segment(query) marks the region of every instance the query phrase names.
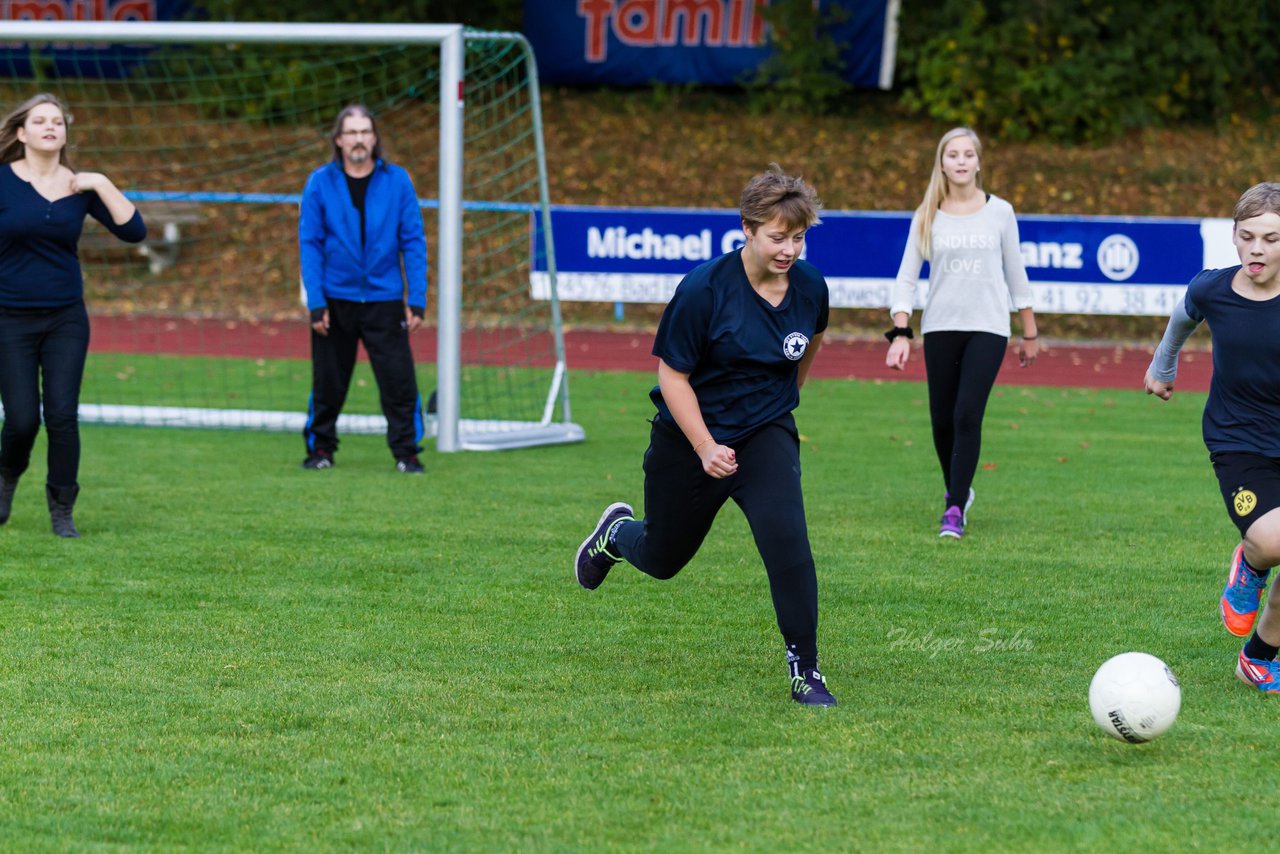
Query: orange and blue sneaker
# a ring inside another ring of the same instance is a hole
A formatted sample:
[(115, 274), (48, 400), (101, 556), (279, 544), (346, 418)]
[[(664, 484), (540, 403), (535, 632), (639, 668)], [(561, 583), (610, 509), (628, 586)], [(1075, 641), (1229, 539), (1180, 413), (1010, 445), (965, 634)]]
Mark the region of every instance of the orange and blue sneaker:
[(1248, 636), (1252, 630), (1257, 616), (1263, 591), (1266, 585), (1270, 570), (1256, 571), (1245, 564), (1243, 554), (1243, 543), (1235, 551), (1232, 558), (1229, 577), (1220, 601), (1220, 609), (1224, 625), (1231, 634), (1241, 637)]
[(826, 685), (825, 679), (818, 670), (814, 668), (805, 670), (792, 678), (791, 687), (791, 698), (798, 703), (804, 705), (829, 707), (837, 705), (836, 698), (831, 694)]
[(1237, 678), (1265, 693), (1280, 693), (1280, 662), (1273, 660), (1264, 660), (1249, 658), (1242, 649), (1239, 655), (1236, 671)]
[(580, 585), (589, 590), (593, 590), (600, 586), (612, 567), (622, 560), (621, 556), (610, 550), (610, 535), (614, 527), (621, 522), (634, 519), (633, 508), (624, 502), (616, 502), (606, 508), (593, 531), (580, 546), (575, 556), (575, 577)]

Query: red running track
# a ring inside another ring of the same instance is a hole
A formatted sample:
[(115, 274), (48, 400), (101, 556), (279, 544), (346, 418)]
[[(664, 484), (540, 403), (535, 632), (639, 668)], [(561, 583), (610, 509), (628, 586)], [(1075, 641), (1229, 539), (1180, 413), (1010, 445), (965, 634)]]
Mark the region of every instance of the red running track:
[[(134, 316), (100, 316), (93, 319), (91, 351), (101, 352), (309, 359), (309, 335), (305, 322), (262, 322)], [(1089, 388), (1141, 389), (1144, 372), (1151, 358), (1152, 347), (1109, 345), (1048, 344), (1032, 368), (1019, 368), (1015, 352), (1010, 349), (998, 379), (1000, 383)], [(845, 378), (879, 381), (924, 380), (923, 358), (917, 346), (905, 372), (892, 371), (883, 364), (887, 345), (883, 341), (833, 337), (826, 339), (810, 375), (819, 378)], [(656, 360), (650, 353), (652, 333), (570, 330), (565, 333), (566, 359), (571, 370), (656, 370)], [(507, 362), (514, 357), (504, 348), (503, 332), (467, 331), (463, 336), (463, 359), (465, 363)], [(1211, 354), (1202, 350), (1187, 350), (1181, 355), (1177, 387), (1181, 390), (1207, 391), (1211, 375)], [(520, 345), (518, 361), (549, 365), (550, 343), (544, 340)], [(433, 326), (413, 335), (414, 350), (431, 361), (437, 344)]]

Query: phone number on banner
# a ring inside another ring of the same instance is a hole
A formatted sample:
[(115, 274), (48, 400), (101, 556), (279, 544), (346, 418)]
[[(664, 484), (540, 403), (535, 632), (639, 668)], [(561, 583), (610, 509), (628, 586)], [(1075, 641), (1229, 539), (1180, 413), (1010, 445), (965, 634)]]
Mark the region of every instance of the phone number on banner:
[[(1185, 293), (1186, 285), (1108, 285), (1065, 283), (1031, 283), (1035, 312), (1050, 314), (1168, 315)], [(563, 301), (642, 304), (667, 303), (682, 277), (677, 275), (647, 274), (604, 274), (562, 273), (557, 278), (559, 300)], [(828, 281), (831, 308), (887, 309), (891, 299), (893, 280), (830, 277)], [(549, 276), (544, 272), (535, 272), (530, 275), (533, 299), (550, 299)], [(917, 292), (917, 309), (922, 308), (927, 294), (927, 282), (921, 282)]]

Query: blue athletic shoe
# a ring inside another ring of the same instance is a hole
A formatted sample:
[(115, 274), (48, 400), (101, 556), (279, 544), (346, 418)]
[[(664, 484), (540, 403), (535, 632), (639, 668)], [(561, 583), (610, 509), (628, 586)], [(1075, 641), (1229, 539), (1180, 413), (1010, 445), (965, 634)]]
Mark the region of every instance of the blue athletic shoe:
[(817, 669), (804, 670), (800, 675), (792, 677), (791, 688), (791, 696), (794, 701), (803, 705), (828, 707), (837, 705), (836, 698), (829, 692), (824, 678)]
[(1220, 601), (1220, 611), (1225, 626), (1231, 634), (1241, 637), (1248, 636), (1252, 631), (1258, 612), (1262, 595), (1268, 579), (1270, 569), (1257, 572), (1245, 566), (1243, 560), (1243, 543), (1233, 553), (1228, 580)]
[(1239, 679), (1265, 693), (1280, 693), (1280, 662), (1255, 659), (1247, 657), (1242, 649), (1239, 655), (1236, 674)]
[(575, 557), (575, 576), (580, 585), (589, 590), (595, 590), (601, 584), (612, 567), (621, 561), (621, 556), (615, 554), (609, 550), (609, 535), (613, 527), (619, 522), (633, 519), (633, 508), (628, 504), (619, 501), (606, 508), (593, 531), (580, 546)]

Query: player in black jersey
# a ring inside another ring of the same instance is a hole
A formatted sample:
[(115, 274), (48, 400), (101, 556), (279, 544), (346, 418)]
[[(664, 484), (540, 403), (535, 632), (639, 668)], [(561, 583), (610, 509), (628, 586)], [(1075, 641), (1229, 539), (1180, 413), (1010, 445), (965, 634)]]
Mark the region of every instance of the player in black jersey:
[(828, 287), (820, 271), (800, 258), (808, 228), (819, 222), (820, 203), (813, 189), (801, 179), (785, 175), (777, 166), (751, 179), (740, 197), (745, 246), (699, 266), (682, 279), (661, 319), (652, 352), (659, 359), (658, 384), (649, 395), (657, 408), (644, 461), (645, 518), (637, 520), (629, 503), (610, 504), (575, 556), (575, 574), (582, 587), (596, 589), (616, 563), (625, 560), (656, 579), (671, 579), (693, 558), (723, 504), (732, 498), (745, 513), (768, 575), (777, 621), (785, 642), (793, 700), (806, 705), (831, 706), (837, 704), (817, 667), (817, 583), (801, 492), (799, 438), (792, 413), (828, 322)]
[(1274, 585), (1259, 617), (1259, 608), (1271, 569), (1280, 563), (1280, 183), (1258, 183), (1241, 196), (1234, 211), (1233, 239), (1241, 264), (1220, 270), (1205, 270), (1195, 277), (1174, 312), (1144, 380), (1146, 391), (1167, 401), (1172, 395), (1179, 349), (1201, 322), (1208, 322), (1213, 342), (1213, 375), (1203, 418), (1203, 435), (1228, 513), (1242, 536), (1230, 562), (1229, 577), (1219, 604), (1224, 625), (1231, 634), (1249, 638), (1238, 656), (1236, 672), (1240, 679), (1266, 693), (1280, 693), (1280, 593)]

